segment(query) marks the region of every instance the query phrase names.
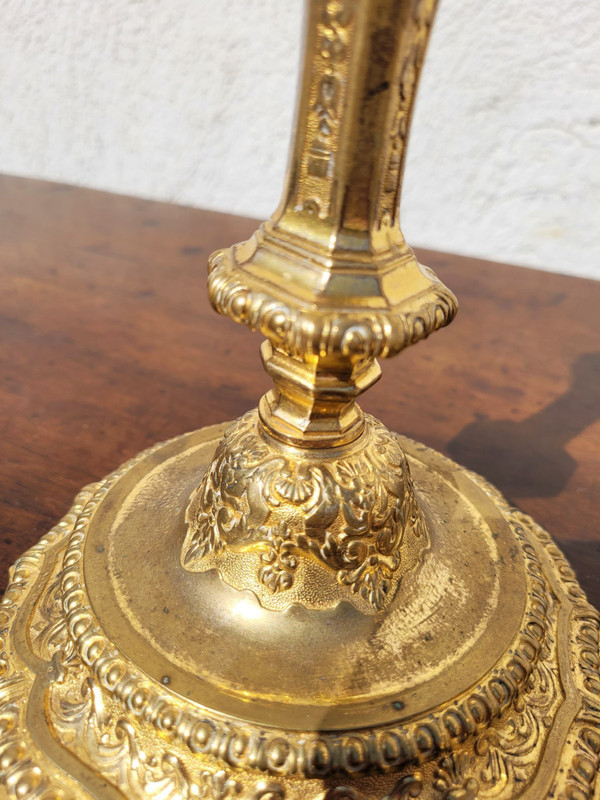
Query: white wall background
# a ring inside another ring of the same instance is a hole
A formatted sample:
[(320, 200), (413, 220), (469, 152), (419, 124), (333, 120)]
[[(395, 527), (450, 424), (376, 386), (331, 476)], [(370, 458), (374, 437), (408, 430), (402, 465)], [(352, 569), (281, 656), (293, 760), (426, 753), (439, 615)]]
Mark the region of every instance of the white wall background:
[[(0, 0), (0, 172), (46, 178), (131, 194), (261, 217), (269, 216), (278, 202), (286, 162), (298, 61), (301, 0)], [(403, 229), (411, 244), (600, 278), (600, 4), (591, 0), (442, 0), (423, 76), (407, 166), (403, 204)]]

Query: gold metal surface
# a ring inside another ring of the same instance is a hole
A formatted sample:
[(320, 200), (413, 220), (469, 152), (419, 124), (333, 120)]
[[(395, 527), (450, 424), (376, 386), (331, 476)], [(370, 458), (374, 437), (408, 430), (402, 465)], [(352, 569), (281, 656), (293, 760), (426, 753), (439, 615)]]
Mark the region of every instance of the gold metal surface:
[(232, 589), (213, 571), (199, 575), (181, 570), (178, 545), (185, 532), (184, 505), (200, 471), (208, 466), (225, 426), (217, 426), (183, 436), (140, 455), (103, 481), (83, 490), (70, 514), (16, 564), (0, 612), (6, 635), (0, 690), (0, 775), (10, 797), (137, 798), (282, 798), (289, 800), (424, 798), (592, 798), (600, 745), (598, 726), (598, 614), (587, 603), (568, 565), (547, 534), (526, 516), (508, 506), (492, 487), (433, 451), (400, 438), (430, 523), (431, 544), (420, 571), (409, 572), (390, 608), (380, 615), (364, 614), (344, 601), (330, 609), (306, 610), (298, 603), (284, 612), (264, 609), (251, 592)]
[(416, 87), (435, 7), (431, 0), (308, 0), (305, 56), (288, 181), (280, 207), (249, 241), (212, 255), (208, 290), (215, 309), (265, 334), (262, 359), (275, 385), (255, 409), (231, 424), (202, 429), (156, 446), (81, 493), (66, 518), (16, 563), (0, 609), (0, 788), (10, 798), (209, 800), (484, 800), (599, 800), (600, 724), (599, 615), (587, 602), (571, 570), (546, 532), (504, 500), (485, 480), (421, 445), (396, 435), (360, 410), (355, 398), (380, 377), (376, 358), (392, 356), (452, 320), (457, 302), (430, 270), (419, 265), (401, 235), (397, 214), (402, 170)]
[(257, 415), (246, 415), (227, 435), (187, 510), (188, 532), (182, 552), (182, 566), (193, 571), (218, 570), (223, 580), (238, 589), (250, 588), (265, 608), (284, 608), (295, 602), (310, 608), (327, 607), (346, 599), (364, 613), (378, 613), (390, 605), (404, 575), (416, 565), (428, 545), (427, 525), (415, 497), (409, 467), (394, 437), (377, 420), (366, 421), (355, 399), (381, 376), (376, 357), (390, 357), (450, 321), (456, 312), (456, 300), (429, 269), (421, 266), (403, 239), (398, 220), (398, 200), (408, 132), (417, 83), (436, 3), (430, 1), (326, 2), (309, 2), (304, 66), (288, 179), (278, 211), (248, 241), (212, 255), (209, 266), (209, 296), (216, 310), (263, 333), (267, 338), (261, 350), (265, 368), (276, 385), (260, 401)]

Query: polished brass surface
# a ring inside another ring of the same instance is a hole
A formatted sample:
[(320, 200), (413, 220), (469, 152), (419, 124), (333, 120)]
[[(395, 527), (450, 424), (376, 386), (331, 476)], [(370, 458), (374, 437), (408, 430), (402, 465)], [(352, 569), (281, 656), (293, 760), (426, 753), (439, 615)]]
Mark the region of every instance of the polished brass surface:
[(453, 319), (457, 301), (428, 268), (420, 266), (400, 231), (398, 202), (406, 144), (416, 88), (436, 4), (430, 1), (326, 2), (309, 2), (304, 66), (288, 179), (278, 211), (248, 241), (210, 256), (208, 294), (216, 310), (266, 335), (261, 354), (274, 386), (259, 402), (258, 417), (245, 416), (227, 435), (187, 509), (188, 532), (182, 552), (182, 566), (190, 571), (218, 570), (223, 580), (238, 589), (251, 589), (265, 608), (284, 608), (293, 603), (319, 608), (347, 599), (365, 613), (378, 613), (390, 605), (404, 575), (414, 567), (427, 547), (427, 525), (414, 494), (409, 467), (395, 439), (379, 422), (366, 421), (355, 399), (381, 376), (376, 357), (391, 357)]
[(295, 138), (292, 145), (286, 186), (277, 212), (247, 241), (210, 256), (208, 294), (216, 310), (266, 335), (262, 353), (265, 366), (276, 387), (262, 399), (259, 408), (262, 423), (273, 436), (301, 448), (337, 446), (359, 437), (364, 423), (354, 398), (379, 378), (375, 358), (392, 356), (451, 321), (456, 311), (456, 299), (428, 268), (420, 266), (400, 231), (398, 201), (416, 89), (436, 5), (433, 0), (312, 0), (307, 6), (304, 66), (300, 85)]
[(211, 256), (208, 290), (215, 309), (265, 334), (261, 357), (275, 385), (255, 409), (231, 424), (204, 428), (154, 447), (82, 491), (68, 515), (16, 564), (0, 608), (0, 788), (9, 798), (135, 798), (238, 800), (515, 800), (598, 800), (600, 749), (599, 615), (587, 602), (569, 566), (548, 535), (481, 478), (424, 446), (397, 435), (359, 409), (355, 399), (380, 377), (376, 358), (392, 356), (453, 319), (457, 301), (429, 270), (419, 265), (399, 230), (398, 203), (409, 124), (435, 3), (426, 0), (308, 0), (305, 56), (288, 181), (280, 207), (251, 240)]
[(252, 592), (230, 588), (214, 570), (199, 575), (181, 570), (178, 545), (185, 533), (185, 504), (199, 472), (209, 465), (225, 426), (194, 432), (143, 453), (108, 478), (83, 490), (70, 514), (16, 563), (0, 612), (6, 639), (0, 683), (0, 775), (10, 797), (137, 798), (282, 798), (289, 800), (424, 798), (592, 798), (600, 744), (598, 728), (598, 614), (586, 601), (568, 565), (547, 534), (479, 478), (422, 445), (400, 438), (430, 524), (431, 544), (420, 570), (407, 573), (390, 608), (380, 615), (365, 614), (343, 600), (331, 609), (305, 609), (299, 603), (284, 611), (265, 610)]

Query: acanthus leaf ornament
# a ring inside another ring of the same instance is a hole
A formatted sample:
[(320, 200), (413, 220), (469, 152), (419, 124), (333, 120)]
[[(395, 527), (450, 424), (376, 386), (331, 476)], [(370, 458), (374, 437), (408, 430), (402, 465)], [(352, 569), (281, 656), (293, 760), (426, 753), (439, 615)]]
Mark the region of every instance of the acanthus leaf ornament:
[[(136, 466), (135, 461), (81, 495), (73, 513), (18, 564), (0, 609), (10, 623), (11, 610), (32, 592), (41, 574), (46, 588), (34, 605), (31, 645), (41, 676), (50, 668), (54, 675), (44, 690), (53, 713), (50, 724), (65, 750), (80, 754), (110, 784), (125, 790), (131, 800), (159, 794), (163, 797), (251, 798), (275, 783), (280, 797), (291, 800), (324, 797), (310, 781), (299, 790), (294, 775), (288, 785), (289, 764), (277, 760), (301, 745), (302, 737), (274, 730), (270, 742), (256, 730), (256, 744), (263, 738), (263, 757), (240, 781), (235, 770), (252, 755), (250, 729), (233, 731), (216, 717), (194, 718), (193, 703), (186, 710), (180, 697), (150, 680), (118, 655), (95, 622), (81, 582), (81, 552), (100, 499)], [(353, 785), (348, 788), (362, 800), (404, 797), (449, 798), (478, 789), (475, 798), (513, 798), (516, 785), (528, 786), (535, 776), (540, 757), (561, 726), (555, 712), (577, 698), (580, 680), (586, 693), (580, 712), (572, 714), (559, 759), (570, 767), (557, 779), (555, 795), (558, 800), (571, 800), (576, 790), (592, 795), (600, 749), (600, 737), (595, 726), (598, 703), (598, 649), (599, 615), (587, 604), (563, 558), (546, 534), (526, 516), (512, 510), (482, 481), (481, 488), (495, 498), (514, 528), (530, 561), (530, 602), (522, 623), (542, 632), (538, 652), (524, 640), (509, 649), (501, 692), (498, 668), (489, 677), (489, 689), (479, 685), (474, 692), (440, 709), (439, 721), (456, 740), (449, 753), (439, 753), (422, 739), (428, 729), (431, 743), (445, 739), (430, 717), (414, 722), (411, 744), (405, 726), (361, 732), (365, 746), (377, 742), (377, 794), (365, 793)], [(34, 674), (13, 648), (6, 653), (6, 668), (0, 679), (0, 751), (9, 767), (0, 776), (11, 787), (10, 776), (27, 776), (37, 745), (14, 739), (20, 735), (18, 718), (28, 699)], [(372, 772), (357, 761), (358, 731), (314, 740), (337, 760), (337, 769), (345, 763), (348, 776)], [(560, 631), (559, 612), (570, 601), (569, 638), (576, 643), (567, 663), (562, 663), (556, 641)], [(40, 752), (36, 786), (68, 786)], [(433, 762), (434, 795), (419, 768), (398, 779), (391, 764), (408, 766), (416, 757), (424, 766)], [(560, 602), (552, 601), (540, 578), (554, 563), (558, 568), (552, 584)], [(44, 576), (45, 555), (58, 546), (61, 555)], [(245, 743), (247, 754), (223, 746), (236, 740)], [(318, 767), (305, 763), (308, 774), (324, 774), (322, 760)], [(149, 748), (148, 730), (153, 727), (162, 732)], [(487, 696), (491, 702), (484, 722), (482, 699)], [(278, 777), (265, 780), (257, 767)], [(210, 752), (222, 752), (226, 762), (214, 759)], [(248, 784), (246, 775), (257, 775)], [(521, 658), (531, 656), (530, 666)]]
[(263, 606), (271, 608), (270, 595), (296, 589), (289, 602), (302, 602), (310, 608), (314, 603), (297, 573), (302, 559), (311, 559), (333, 573), (338, 586), (333, 602), (346, 598), (367, 613), (381, 611), (392, 601), (404, 573), (419, 563), (429, 543), (426, 524), (415, 497), (409, 467), (396, 438), (371, 416), (365, 419), (365, 432), (352, 451), (312, 460), (310, 453), (283, 452), (262, 433), (256, 412), (249, 412), (226, 432), (212, 464), (192, 498), (186, 512), (188, 531), (182, 553), (183, 568), (195, 571), (218, 569), (222, 579), (236, 588), (241, 588), (239, 562), (254, 557), (258, 574), (253, 588)]

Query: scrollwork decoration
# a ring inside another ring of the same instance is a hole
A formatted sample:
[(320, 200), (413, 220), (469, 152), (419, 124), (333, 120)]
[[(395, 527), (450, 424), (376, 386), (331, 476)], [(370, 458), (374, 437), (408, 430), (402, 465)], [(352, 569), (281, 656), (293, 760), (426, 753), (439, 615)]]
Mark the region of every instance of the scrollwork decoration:
[(423, 552), (429, 543), (426, 527), (415, 497), (408, 465), (395, 437), (376, 420), (367, 416), (364, 444), (342, 457), (316, 461), (307, 452), (296, 458), (269, 443), (259, 431), (256, 412), (250, 412), (228, 429), (209, 469), (191, 501), (186, 514), (188, 530), (182, 553), (182, 565), (193, 572), (217, 567), (225, 581), (236, 579), (227, 572), (227, 562), (218, 556), (225, 551), (259, 553), (258, 581), (265, 588), (258, 600), (268, 604), (268, 594), (285, 592), (293, 588), (302, 559), (311, 559), (333, 572), (340, 587), (348, 587), (351, 594), (360, 596), (375, 612), (384, 609), (392, 599), (402, 574), (414, 561), (414, 551)]
[[(117, 668), (117, 658), (95, 623), (83, 630), (78, 624), (93, 613), (86, 607), (78, 557), (91, 511), (113, 482), (131, 466), (127, 466), (82, 498), (74, 513), (17, 563), (1, 607), (3, 640), (13, 623), (14, 611), (31, 589), (51, 548), (60, 547), (45, 576), (46, 586), (34, 608), (30, 633), (31, 646), (50, 681), (51, 702), (62, 702), (64, 733), (59, 737), (64, 747), (87, 746), (81, 724), (105, 741), (109, 761), (119, 749), (130, 748), (138, 775), (131, 779), (143, 785), (146, 780), (168, 793), (176, 782), (191, 778), (196, 796), (210, 800), (235, 800), (253, 796), (261, 781), (237, 790), (236, 768), (266, 769), (271, 741), (221, 725), (218, 720), (194, 719), (189, 710), (176, 709), (165, 687), (155, 687), (123, 662)], [(451, 729), (443, 730), (444, 716), (421, 720), (413, 731), (390, 728), (364, 732), (364, 754), (373, 753), (376, 760), (365, 759), (364, 769), (384, 773), (432, 758), (439, 758), (437, 780), (443, 781), (444, 753), (418, 751), (426, 724), (436, 740), (475, 759), (465, 763), (460, 778), (468, 792), (471, 778), (479, 782), (478, 798), (509, 798), (517, 787), (529, 786), (558, 709), (564, 702), (555, 639), (556, 609), (550, 600), (546, 613), (539, 604), (540, 571), (547, 560), (555, 565), (559, 590), (574, 602), (568, 627), (570, 667), (582, 705), (555, 757), (565, 768), (556, 780), (555, 797), (560, 800), (594, 796), (600, 750), (598, 615), (587, 603), (568, 565), (547, 534), (521, 514), (500, 503), (499, 495), (493, 495), (525, 549), (530, 597), (525, 619), (537, 620), (531, 630), (544, 630), (539, 658), (530, 645), (516, 642), (510, 660), (497, 674), (485, 677), (497, 687), (499, 674), (504, 675), (506, 695), (500, 706), (490, 706), (489, 720), (458, 718), (470, 708), (471, 697), (458, 698)], [(65, 798), (70, 796), (63, 773), (49, 771), (47, 759), (25, 735), (23, 721), (33, 677), (9, 646), (2, 649), (3, 671), (0, 677), (0, 783), (14, 787), (20, 779), (48, 793), (60, 786)], [(320, 737), (319, 750), (339, 766), (344, 763), (344, 748), (362, 737), (363, 731), (348, 736)], [(395, 780), (396, 789), (384, 795), (387, 800), (422, 796), (418, 770)], [(162, 732), (151, 749), (137, 741), (137, 719)], [(281, 766), (281, 780), (265, 776), (261, 783), (277, 783), (287, 793), (286, 780), (297, 781), (298, 761)], [(446, 763), (449, 779), (439, 785), (438, 795), (458, 790), (456, 770)], [(291, 753), (301, 753), (293, 735), (277, 731), (278, 749), (285, 734)], [(247, 754), (236, 747), (228, 755), (227, 744), (247, 742)], [(65, 626), (57, 625), (63, 601), (68, 612)], [(476, 694), (493, 700), (484, 682)], [(494, 783), (494, 770), (509, 777), (506, 782)], [(332, 773), (329, 764), (319, 766), (318, 777)], [(191, 772), (186, 763), (198, 756), (198, 769)], [(61, 591), (55, 581), (64, 558)], [(402, 753), (389, 750), (394, 740), (402, 747)], [(309, 767), (309, 751), (304, 743), (304, 765)], [(212, 753), (223, 753), (225, 758), (211, 763)], [(493, 489), (480, 479), (480, 486), (492, 494)], [(235, 755), (235, 766), (227, 767), (227, 759)], [(118, 723), (128, 717), (132, 729)], [(536, 663), (524, 661), (529, 653)], [(8, 797), (17, 798), (11, 787)], [(72, 540), (65, 551), (67, 536)]]

